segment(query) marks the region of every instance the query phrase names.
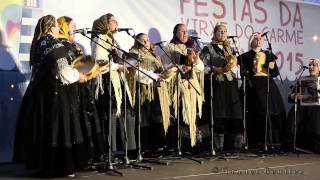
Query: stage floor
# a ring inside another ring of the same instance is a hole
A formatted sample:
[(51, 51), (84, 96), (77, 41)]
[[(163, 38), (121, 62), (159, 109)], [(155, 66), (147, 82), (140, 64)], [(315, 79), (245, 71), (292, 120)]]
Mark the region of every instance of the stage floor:
[[(240, 155), (241, 159), (217, 160), (209, 160), (203, 159), (203, 165), (187, 159), (170, 161), (170, 165), (167, 166), (163, 165), (147, 164), (153, 167), (153, 170), (135, 169), (124, 169), (120, 168), (119, 170), (124, 173), (124, 177), (111, 176), (104, 173), (99, 173), (95, 171), (76, 173), (76, 179), (87, 180), (127, 180), (131, 179), (138, 180), (152, 180), (181, 179), (185, 180), (214, 179), (225, 180), (223, 179), (251, 180), (279, 179), (284, 180), (299, 179), (318, 180), (320, 176), (320, 155), (311, 154), (313, 155), (302, 154), (299, 157), (293, 153), (285, 155), (270, 155), (263, 157), (248, 157), (243, 154)], [(21, 165), (11, 164), (0, 164), (0, 180), (31, 179), (40, 179), (38, 178), (30, 178), (30, 172), (25, 171)], [(72, 178), (58, 178), (61, 179), (74, 179)]]

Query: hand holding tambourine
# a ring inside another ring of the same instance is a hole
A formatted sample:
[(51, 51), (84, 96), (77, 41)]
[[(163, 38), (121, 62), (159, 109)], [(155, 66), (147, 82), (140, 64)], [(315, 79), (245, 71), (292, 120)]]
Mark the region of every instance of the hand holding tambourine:
[(88, 55), (88, 56), (83, 55), (78, 57), (73, 61), (73, 62), (71, 66), (79, 71), (80, 75), (79, 82), (85, 82), (94, 78), (95, 78), (100, 75), (107, 72), (108, 68), (107, 68), (103, 65), (99, 65), (92, 57)]

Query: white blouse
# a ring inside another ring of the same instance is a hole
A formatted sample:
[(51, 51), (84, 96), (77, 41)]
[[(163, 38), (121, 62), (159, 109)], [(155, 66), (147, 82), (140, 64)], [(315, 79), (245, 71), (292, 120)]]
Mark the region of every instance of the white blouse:
[(70, 84), (74, 83), (78, 81), (80, 77), (80, 74), (78, 70), (72, 67), (68, 64), (68, 60), (65, 58), (61, 58), (57, 60), (58, 68), (58, 77), (63, 84)]
[[(103, 35), (99, 35), (99, 38), (97, 37), (94, 38), (94, 41), (95, 41), (99, 44), (106, 48), (105, 49), (95, 43), (96, 42), (91, 42), (91, 49), (92, 57), (96, 60), (109, 61), (109, 56), (110, 54), (106, 49), (112, 50), (112, 47), (108, 42), (112, 43), (112, 40), (108, 35), (104, 34)], [(111, 62), (111, 70), (118, 70), (119, 64), (112, 61)]]

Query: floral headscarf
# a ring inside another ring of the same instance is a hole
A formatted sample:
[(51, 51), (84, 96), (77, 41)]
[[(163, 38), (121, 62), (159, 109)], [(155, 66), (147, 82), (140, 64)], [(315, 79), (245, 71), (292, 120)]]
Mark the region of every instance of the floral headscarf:
[(257, 37), (261, 37), (262, 34), (259, 32), (256, 32), (252, 33), (252, 34), (249, 39), (248, 48), (248, 50), (252, 49), (252, 41)]
[(72, 20), (71, 18), (66, 16), (62, 16), (57, 19), (57, 21), (59, 25), (59, 34), (58, 38), (65, 39), (69, 41), (72, 41), (71, 37), (71, 33), (69, 29), (69, 25)]
[(320, 59), (312, 58), (311, 58), (309, 62), (309, 66), (312, 64), (318, 67), (319, 73), (320, 75)]

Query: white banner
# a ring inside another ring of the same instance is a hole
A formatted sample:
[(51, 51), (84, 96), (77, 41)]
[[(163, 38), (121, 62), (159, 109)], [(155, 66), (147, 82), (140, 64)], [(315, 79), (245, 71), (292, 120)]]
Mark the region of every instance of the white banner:
[[(174, 25), (178, 23), (186, 23), (191, 31), (194, 29), (203, 42), (210, 42), (213, 28), (216, 23), (225, 23), (229, 31), (229, 35), (236, 35), (240, 38), (237, 44), (242, 52), (248, 50), (248, 37), (254, 32), (270, 32), (268, 35), (271, 41), (273, 51), (279, 58), (277, 62), (280, 68), (283, 79), (294, 80), (301, 70), (300, 65), (306, 65), (309, 58), (315, 57), (319, 57), (320, 41), (318, 38), (320, 30), (319, 18), (320, 12), (320, 6), (307, 4), (298, 3), (290, 1), (268, 0), (160, 0), (136, 0), (132, 1), (128, 0), (85, 0), (81, 1), (71, 0), (25, 0), (25, 3), (34, 4), (46, 14), (51, 14), (57, 17), (65, 15), (73, 18), (77, 24), (77, 28), (88, 28), (92, 27), (92, 22), (103, 14), (110, 13), (115, 15), (119, 23), (119, 27), (124, 27), (134, 28), (136, 34), (142, 32), (148, 33), (151, 37), (151, 42), (166, 41), (170, 41)], [(115, 36), (123, 49), (127, 50), (133, 45), (133, 39), (124, 32), (120, 32)], [(25, 44), (20, 45), (20, 60), (24, 61), (28, 59), (26, 41), (31, 40), (30, 37), (25, 36), (19, 39)], [(75, 39), (82, 44), (88, 53), (90, 53), (90, 41), (78, 34)], [(30, 24), (35, 23), (26, 18), (21, 21)]]
[[(44, 3), (44, 11), (56, 16), (67, 15), (75, 19), (78, 28), (91, 27), (93, 20), (106, 13), (113, 13), (119, 21), (119, 27), (133, 27), (136, 33), (142, 32), (149, 33), (152, 42), (161, 41), (169, 41), (172, 37), (172, 31), (175, 24), (183, 22), (187, 24), (189, 28), (195, 30), (203, 42), (210, 42), (212, 35), (212, 30), (216, 23), (226, 23), (229, 31), (229, 35), (237, 35), (240, 41), (239, 45), (242, 52), (248, 50), (248, 38), (252, 33), (257, 31), (262, 32), (270, 31), (269, 35), (274, 53), (280, 58), (277, 62), (283, 78), (288, 78), (288, 80), (294, 80), (301, 70), (300, 66), (306, 64), (308, 59), (312, 57), (319, 57), (320, 41), (316, 39), (320, 34), (320, 24), (317, 22), (320, 14), (320, 7), (312, 5), (276, 0), (167, 0), (146, 0), (124, 1), (109, 0), (109, 1), (98, 0), (84, 1), (80, 3), (79, 1), (72, 1), (56, 0)], [(132, 39), (125, 32), (117, 33), (117, 38), (124, 49), (128, 49), (133, 43)], [(85, 45), (89, 53), (89, 42), (81, 38), (77, 37), (80, 42)]]

